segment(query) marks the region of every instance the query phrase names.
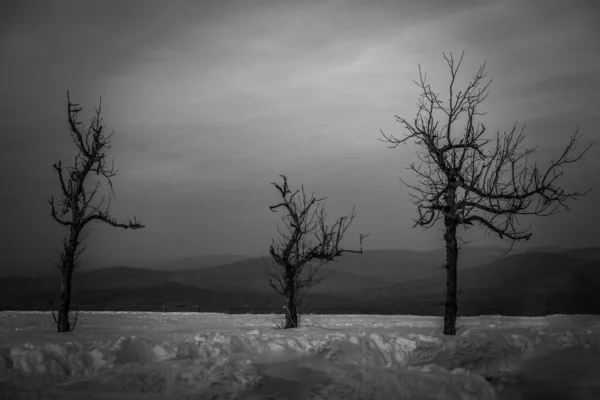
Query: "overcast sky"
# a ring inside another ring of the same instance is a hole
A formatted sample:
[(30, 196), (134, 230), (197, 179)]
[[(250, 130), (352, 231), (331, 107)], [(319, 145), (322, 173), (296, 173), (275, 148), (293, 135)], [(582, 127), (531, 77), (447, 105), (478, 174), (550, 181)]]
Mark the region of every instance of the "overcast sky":
[[(537, 144), (540, 160), (557, 156), (578, 125), (583, 136), (582, 146), (599, 141), (600, 101), (599, 7), (595, 1), (474, 1), (410, 0), (378, 1), (80, 1), (72, 1), (24, 1), (4, 3), (0, 17), (0, 128), (1, 134), (2, 273), (50, 272), (65, 230), (51, 219), (46, 198), (60, 193), (57, 178), (51, 167), (58, 159), (69, 164), (76, 153), (67, 129), (66, 90), (84, 108), (80, 119), (87, 124), (102, 95), (102, 115), (109, 131), (115, 131), (110, 152), (120, 173), (113, 180), (116, 195), (111, 214), (122, 220), (135, 214), (148, 228), (132, 232), (100, 225), (92, 232), (84, 258), (90, 266), (126, 264), (196, 255), (230, 253), (266, 256), (280, 216), (268, 208), (280, 200), (271, 182), (280, 182), (279, 174), (286, 174), (293, 189), (304, 183), (306, 190), (328, 198), (324, 204), (330, 218), (345, 215), (355, 203), (358, 215), (345, 240), (346, 247), (358, 246), (358, 232), (370, 233), (364, 249), (400, 248), (427, 249), (442, 247), (442, 231), (411, 228), (416, 211), (399, 179), (413, 176), (405, 169), (415, 158), (413, 145), (388, 150), (378, 139), (381, 131), (402, 135), (403, 130), (393, 115), (414, 117), (419, 90), (414, 83), (420, 63), (436, 90), (445, 95), (449, 76), (441, 52), (466, 53), (458, 83), (464, 83), (485, 60), (492, 83), (489, 97), (482, 107), (489, 134), (510, 129), (515, 122), (525, 123), (528, 144)], [(600, 245), (599, 149), (595, 146), (584, 161), (565, 169), (564, 187), (597, 188), (572, 206), (572, 211), (532, 220), (533, 237), (527, 245), (572, 247)], [(486, 239), (474, 230), (464, 235), (473, 245), (504, 244), (499, 238)]]

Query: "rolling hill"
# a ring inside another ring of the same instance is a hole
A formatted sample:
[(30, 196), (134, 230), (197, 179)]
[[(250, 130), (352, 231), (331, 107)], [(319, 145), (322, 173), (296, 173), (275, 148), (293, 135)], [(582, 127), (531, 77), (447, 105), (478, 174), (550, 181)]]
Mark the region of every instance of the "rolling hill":
[[(254, 293), (272, 293), (273, 289), (268, 286), (264, 271), (265, 265), (262, 258), (255, 258), (217, 267), (207, 268), (176, 275), (172, 279), (177, 282), (191, 285), (202, 288), (241, 293), (249, 292)], [(331, 270), (323, 267), (317, 276), (329, 275), (319, 286), (319, 289), (324, 292), (336, 291), (345, 289), (352, 290), (361, 290), (365, 288), (377, 288), (390, 286), (392, 282), (372, 277), (361, 276), (343, 271)]]
[[(433, 277), (440, 274), (440, 267), (445, 264), (445, 249), (439, 249), (428, 251), (416, 251), (400, 249), (396, 250), (386, 250), (366, 251), (362, 254), (346, 254), (337, 261), (326, 265), (326, 268), (362, 276), (394, 282), (407, 282), (428, 277)], [(461, 269), (471, 268), (485, 265), (497, 259), (505, 257), (502, 253), (503, 248), (491, 246), (487, 247), (463, 248), (459, 254), (459, 265)]]
[(194, 270), (202, 268), (213, 267), (232, 263), (251, 258), (252, 256), (235, 254), (221, 254), (219, 255), (207, 255), (192, 257), (182, 257), (171, 260), (140, 263), (134, 267), (163, 271), (183, 271)]
[[(161, 271), (183, 271), (194, 270), (202, 268), (213, 267), (232, 263), (246, 259), (252, 258), (252, 256), (235, 254), (218, 254), (214, 255), (208, 255), (181, 257), (169, 260), (142, 262), (127, 266), (129, 267)], [(101, 269), (105, 269), (105, 267), (86, 267), (84, 266), (78, 269), (82, 272), (88, 272)]]
[[(600, 287), (600, 259), (590, 262), (584, 257), (580, 258), (559, 253), (525, 252), (500, 259), (481, 267), (459, 271), (459, 284), (464, 285), (459, 306), (464, 313), (470, 315), (476, 314), (483, 310), (498, 309), (507, 315), (538, 315), (547, 310), (558, 313), (600, 313), (600, 299), (595, 288)], [(443, 301), (445, 289), (445, 274), (435, 277), (422, 279), (400, 284), (383, 291), (367, 290), (371, 302), (381, 307), (388, 307), (394, 304), (421, 302), (423, 307)]]
[[(589, 313), (600, 314), (600, 248), (560, 251), (544, 251), (536, 249), (503, 255), (498, 247), (464, 249), (459, 260), (459, 280), (463, 285), (459, 308), (463, 315), (472, 315), (491, 310), (509, 315), (539, 315), (545, 313)], [(123, 266), (78, 272), (74, 276), (73, 304), (109, 304), (113, 306), (147, 305), (176, 307), (186, 305), (198, 305), (203, 311), (246, 312), (280, 312), (282, 302), (268, 285), (264, 272), (265, 265), (262, 258), (255, 257), (217, 266), (208, 266), (192, 270), (161, 270), (137, 268)], [(443, 262), (443, 250), (420, 252), (405, 250), (366, 251), (363, 255), (345, 255), (337, 262), (322, 267), (321, 273), (328, 273), (328, 278), (312, 289), (307, 299), (312, 312), (366, 312), (441, 315), (444, 309), (438, 304), (444, 300), (445, 271), (434, 266)], [(60, 278), (55, 276), (43, 278), (16, 277), (0, 279), (0, 305), (35, 304), (47, 304), (52, 300), (57, 303)]]

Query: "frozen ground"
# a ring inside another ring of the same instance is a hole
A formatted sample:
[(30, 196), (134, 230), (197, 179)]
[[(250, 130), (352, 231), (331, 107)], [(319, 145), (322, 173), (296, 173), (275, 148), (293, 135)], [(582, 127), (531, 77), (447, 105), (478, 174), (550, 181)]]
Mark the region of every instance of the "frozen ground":
[(281, 399), (503, 399), (527, 400), (538, 399), (600, 399), (600, 316), (556, 316), (535, 318), (496, 317), (460, 318), (461, 329), (455, 338), (440, 335), (441, 318), (405, 316), (306, 316), (303, 328), (291, 331), (275, 329), (283, 317), (276, 315), (237, 315), (182, 313), (117, 313), (81, 312), (75, 333), (56, 334), (51, 315), (46, 312), (6, 312), (0, 312), (0, 395), (2, 399)]

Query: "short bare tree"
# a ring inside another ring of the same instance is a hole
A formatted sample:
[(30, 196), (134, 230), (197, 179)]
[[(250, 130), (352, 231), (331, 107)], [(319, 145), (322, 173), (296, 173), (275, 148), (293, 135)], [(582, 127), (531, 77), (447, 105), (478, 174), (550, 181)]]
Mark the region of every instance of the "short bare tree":
[[(491, 81), (484, 82), (487, 76), (484, 63), (464, 89), (457, 92), (453, 86), (464, 55), (464, 51), (457, 64), (452, 56), (443, 55), (450, 69), (449, 97), (446, 103), (432, 90), (419, 66), (419, 82), (414, 81), (422, 91), (417, 104), (418, 111), (413, 123), (404, 118), (396, 116), (407, 132), (401, 139), (381, 132), (388, 148), (394, 148), (411, 140), (418, 146), (417, 155), (420, 161), (419, 165), (411, 164), (408, 168), (416, 174), (418, 184), (403, 183), (412, 190), (411, 197), (419, 213), (414, 226), (430, 228), (439, 220), (443, 220), (445, 231), (446, 259), (445, 268), (447, 272), (443, 334), (456, 335), (457, 295), (457, 259), (458, 255), (457, 228), (461, 224), (466, 228), (476, 223), (485, 228), (488, 233), (494, 233), (511, 244), (510, 250), (515, 241), (531, 238), (530, 227), (526, 229), (519, 228), (518, 217), (525, 215), (549, 216), (555, 213), (560, 206), (568, 211), (567, 200), (574, 200), (588, 193), (579, 191), (567, 192), (556, 185), (557, 179), (564, 173), (557, 170), (563, 166), (576, 162), (589, 150), (591, 144), (578, 154), (573, 154), (580, 135), (577, 129), (560, 155), (545, 169), (540, 169), (536, 163), (529, 162), (529, 156), (537, 149), (525, 147), (523, 129), (518, 132), (516, 123), (509, 132), (497, 133), (491, 140), (483, 137), (487, 127), (475, 121), (477, 115), (483, 115), (477, 108), (486, 99)], [(465, 123), (459, 134), (455, 125), (462, 115)], [(441, 114), (441, 127), (435, 113)]]
[[(120, 223), (109, 214), (110, 202), (114, 194), (111, 178), (119, 172), (114, 169), (114, 159), (110, 166), (107, 163), (105, 151), (110, 148), (110, 140), (115, 132), (105, 135), (101, 116), (101, 98), (99, 108), (95, 110), (95, 114), (87, 130), (78, 119), (78, 113), (82, 110), (79, 105), (71, 102), (67, 91), (68, 109), (68, 122), (71, 137), (79, 152), (74, 159), (74, 164), (64, 171), (61, 161), (52, 165), (57, 174), (62, 192), (60, 200), (55, 201), (54, 196), (47, 200), (51, 207), (51, 215), (54, 220), (68, 228), (68, 235), (62, 239), (63, 247), (57, 266), (62, 276), (58, 317), (53, 314), (58, 332), (69, 332), (75, 328), (76, 319), (72, 327), (69, 320), (70, 299), (73, 271), (80, 262), (80, 257), (85, 248), (82, 244), (90, 234), (86, 226), (93, 221), (101, 221), (115, 227), (134, 230), (146, 227), (134, 218), (126, 223)], [(103, 207), (106, 195), (102, 197), (98, 203), (96, 199), (102, 181), (98, 180), (89, 188), (86, 180), (92, 172), (100, 178), (104, 178), (108, 182), (109, 192), (107, 204)]]
[[(283, 233), (277, 226), (281, 239), (277, 242), (273, 241), (269, 251), (273, 259), (273, 263), (265, 269), (269, 284), (278, 294), (285, 298), (285, 322), (284, 329), (299, 327), (300, 318), (303, 312), (303, 301), (309, 289), (323, 280), (327, 275), (317, 277), (320, 267), (345, 253), (355, 253), (362, 254), (362, 240), (369, 235), (359, 234), (360, 240), (360, 250), (348, 250), (340, 247), (344, 234), (357, 215), (354, 209), (349, 215), (338, 218), (330, 227), (326, 223), (326, 214), (321, 203), (325, 198), (316, 199), (313, 194), (308, 200), (303, 188), (292, 193), (289, 188), (286, 176), (280, 175), (283, 179), (283, 186), (273, 183), (284, 201), (269, 208), (274, 212), (281, 208), (286, 212), (282, 219), (288, 231)], [(309, 240), (310, 235), (316, 239), (316, 244)], [(313, 260), (321, 263), (316, 266), (312, 264)]]

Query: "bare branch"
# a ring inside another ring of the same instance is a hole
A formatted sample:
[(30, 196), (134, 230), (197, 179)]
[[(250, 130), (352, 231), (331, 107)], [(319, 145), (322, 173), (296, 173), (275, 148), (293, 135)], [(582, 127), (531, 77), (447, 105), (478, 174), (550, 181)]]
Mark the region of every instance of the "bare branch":
[[(60, 224), (69, 228), (67, 236), (62, 239), (63, 248), (57, 265), (63, 276), (63, 280), (61, 288), (61, 303), (58, 317), (56, 321), (59, 332), (69, 331), (69, 323), (70, 282), (73, 270), (80, 262), (81, 255), (85, 249), (84, 243), (89, 235), (90, 229), (86, 229), (86, 225), (90, 222), (96, 220), (104, 222), (114, 227), (126, 229), (139, 229), (145, 227), (134, 217), (126, 223), (119, 222), (110, 215), (109, 211), (111, 198), (114, 194), (111, 178), (115, 176), (117, 172), (114, 168), (114, 160), (109, 166), (106, 160), (106, 150), (110, 148), (110, 139), (115, 132), (105, 136), (105, 127), (102, 123), (101, 112), (101, 101), (90, 124), (86, 129), (78, 119), (78, 114), (82, 110), (79, 104), (71, 102), (70, 93), (67, 92), (68, 125), (71, 138), (77, 149), (72, 165), (66, 168), (67, 173), (63, 173), (63, 168), (61, 160), (52, 165), (58, 175), (62, 196), (55, 204), (54, 195), (47, 201), (50, 205), (52, 218)], [(94, 171), (96, 176), (107, 181), (109, 189), (108, 204), (104, 207), (105, 195), (98, 204), (94, 201), (98, 196), (101, 185), (100, 179), (91, 186), (86, 186), (87, 179)], [(62, 206), (62, 214), (60, 218), (55, 205)], [(73, 323), (73, 330), (77, 322), (77, 314)], [(70, 210), (70, 218), (66, 220), (66, 215)]]
[(55, 221), (65, 226), (69, 226), (73, 223), (69, 221), (65, 221), (59, 218), (58, 218), (54, 205), (54, 196), (52, 196), (50, 200), (45, 200), (49, 203), (51, 207), (51, 215)]
[[(273, 241), (269, 251), (274, 263), (270, 267), (266, 265), (265, 273), (269, 284), (278, 294), (286, 298), (286, 327), (297, 327), (302, 308), (302, 302), (309, 289), (326, 278), (328, 274), (317, 276), (323, 265), (333, 260), (345, 252), (362, 253), (362, 240), (369, 235), (359, 234), (360, 242), (360, 250), (343, 249), (340, 245), (346, 231), (357, 215), (354, 208), (348, 216), (340, 217), (330, 226), (326, 223), (327, 215), (320, 202), (326, 198), (315, 198), (314, 193), (308, 198), (303, 186), (294, 192), (290, 191), (286, 175), (280, 175), (283, 180), (283, 185), (272, 183), (283, 199), (280, 203), (269, 207), (273, 212), (282, 209), (286, 212), (282, 217), (288, 232), (284, 233), (278, 230), (283, 239), (278, 242)], [(321, 262), (317, 267), (312, 265), (312, 260)], [(309, 238), (315, 238), (316, 244)]]
[(106, 223), (114, 227), (126, 229), (131, 229), (133, 230), (145, 228), (145, 225), (141, 224), (134, 215), (133, 220), (129, 219), (127, 223), (120, 223), (115, 219), (111, 217), (107, 214), (103, 212), (103, 213), (89, 215), (88, 217), (84, 219), (84, 225), (88, 223), (93, 220), (98, 220)]
[[(550, 161), (550, 166), (542, 170), (528, 159), (537, 149), (525, 147), (524, 126), (519, 130), (516, 122), (510, 130), (491, 138), (484, 138), (486, 126), (476, 121), (476, 117), (485, 114), (479, 111), (479, 106), (486, 100), (491, 80), (486, 82), (485, 61), (463, 90), (455, 90), (456, 77), (464, 56), (464, 51), (457, 63), (451, 55), (442, 54), (450, 70), (449, 96), (446, 102), (432, 89), (419, 64), (419, 80), (414, 82), (421, 90), (417, 105), (417, 114), (413, 121), (395, 115), (404, 129), (404, 136), (400, 138), (382, 131), (383, 140), (391, 149), (410, 141), (416, 145), (419, 165), (411, 164), (409, 168), (416, 178), (416, 184), (401, 181), (410, 189), (409, 195), (419, 214), (414, 220), (415, 225), (428, 229), (442, 219), (444, 223), (444, 237), (446, 244), (447, 294), (444, 333), (455, 334), (454, 326), (458, 308), (456, 300), (456, 267), (459, 247), (455, 229), (461, 224), (466, 229), (474, 224), (484, 227), (487, 233), (493, 233), (510, 242), (511, 250), (515, 241), (528, 240), (531, 236), (530, 228), (521, 228), (517, 217), (525, 215), (549, 216), (561, 208), (568, 210), (568, 202), (586, 195), (589, 191), (566, 191), (558, 185), (558, 180), (563, 174), (562, 167), (581, 160), (591, 147), (591, 143), (580, 152), (575, 150), (580, 137), (578, 128), (560, 155)], [(462, 133), (455, 127), (460, 118), (466, 119)]]
[[(416, 152), (421, 164), (409, 166), (418, 180), (418, 184), (409, 184), (401, 178), (402, 182), (410, 189), (413, 203), (417, 206), (418, 216), (414, 221), (416, 226), (429, 228), (446, 215), (452, 215), (459, 223), (468, 225), (478, 223), (491, 231), (511, 240), (528, 239), (528, 234), (516, 229), (516, 217), (520, 215), (548, 216), (553, 214), (561, 207), (568, 210), (567, 201), (576, 199), (587, 194), (589, 190), (568, 192), (557, 186), (557, 179), (563, 174), (558, 170), (564, 166), (581, 160), (591, 147), (591, 144), (578, 153), (574, 151), (580, 137), (578, 128), (560, 155), (542, 172), (535, 164), (532, 169), (528, 158), (536, 149), (524, 147), (524, 127), (518, 133), (516, 124), (507, 132), (496, 135), (495, 142), (484, 138), (485, 125), (475, 123), (475, 116), (484, 114), (477, 109), (488, 96), (488, 90), (491, 80), (484, 82), (487, 76), (484, 63), (464, 89), (455, 94), (454, 86), (456, 77), (464, 56), (464, 51), (459, 60), (455, 60), (452, 54), (443, 56), (450, 70), (450, 79), (448, 105), (444, 104), (426, 81), (426, 76), (419, 65), (419, 81), (415, 82), (423, 91), (419, 100), (417, 117), (412, 123), (403, 117), (395, 116), (406, 130), (405, 136), (400, 138), (382, 133), (383, 139), (392, 149), (413, 139), (416, 145), (425, 150)], [(462, 138), (456, 138), (452, 126), (462, 114), (468, 117)], [(442, 142), (438, 127), (440, 123), (433, 114), (441, 110), (446, 121), (444, 138)], [(463, 198), (451, 206), (444, 200), (447, 196), (458, 197), (460, 192)], [(477, 218), (468, 218), (476, 213)]]

